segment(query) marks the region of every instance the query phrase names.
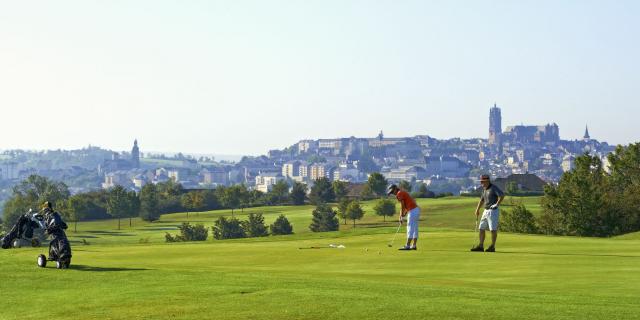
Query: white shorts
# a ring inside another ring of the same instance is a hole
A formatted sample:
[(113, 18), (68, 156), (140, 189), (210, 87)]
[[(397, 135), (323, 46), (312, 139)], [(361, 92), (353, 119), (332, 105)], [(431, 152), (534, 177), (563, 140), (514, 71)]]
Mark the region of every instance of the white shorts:
[(420, 209), (421, 208), (417, 207), (408, 212), (407, 217), (407, 238), (410, 239), (417, 239), (418, 237), (418, 224), (420, 216)]
[(497, 231), (499, 226), (499, 210), (497, 209), (485, 209), (479, 223), (479, 230), (485, 230), (489, 229), (491, 231)]

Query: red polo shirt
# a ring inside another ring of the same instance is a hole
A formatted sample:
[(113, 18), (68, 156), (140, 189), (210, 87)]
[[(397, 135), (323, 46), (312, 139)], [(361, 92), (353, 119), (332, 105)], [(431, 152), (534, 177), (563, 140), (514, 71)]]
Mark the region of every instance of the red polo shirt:
[(407, 212), (416, 208), (417, 208), (417, 205), (414, 199), (412, 199), (410, 195), (405, 191), (401, 190), (400, 189), (396, 195), (397, 200), (401, 202), (404, 206), (404, 207), (407, 211)]

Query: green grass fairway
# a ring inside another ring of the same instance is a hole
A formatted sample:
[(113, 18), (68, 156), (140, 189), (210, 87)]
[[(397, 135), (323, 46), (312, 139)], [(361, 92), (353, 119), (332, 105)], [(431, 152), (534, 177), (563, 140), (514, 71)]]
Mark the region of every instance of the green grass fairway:
[[(282, 212), (293, 222), (295, 235), (249, 239), (165, 244), (163, 239), (165, 231), (176, 233), (175, 226), (187, 219), (185, 213), (162, 216), (161, 221), (150, 224), (135, 220), (132, 229), (124, 219), (122, 230), (116, 230), (117, 221), (86, 222), (78, 225), (78, 233), (68, 232), (74, 245), (73, 269), (37, 268), (35, 258), (44, 248), (0, 250), (0, 284), (4, 297), (0, 302), (0, 319), (453, 319), (640, 319), (640, 237), (633, 235), (607, 239), (521, 235), (501, 233), (497, 253), (473, 253), (467, 251), (476, 241), (473, 212), (478, 199), (462, 198), (419, 200), (423, 211), (419, 251), (401, 252), (387, 246), (395, 230), (395, 222), (383, 223), (381, 217), (373, 216), (370, 203), (365, 203), (368, 215), (353, 229), (351, 225), (341, 226), (341, 231), (317, 234), (308, 231), (312, 207), (275, 207), (244, 210), (264, 213), (268, 224)], [(209, 227), (216, 216), (231, 214), (225, 210), (188, 215), (191, 222), (201, 221)], [(538, 198), (523, 199), (532, 211), (539, 212)], [(329, 244), (344, 244), (345, 249), (329, 248)], [(402, 243), (403, 234), (398, 234), (395, 247)], [(83, 238), (90, 245), (81, 245)]]

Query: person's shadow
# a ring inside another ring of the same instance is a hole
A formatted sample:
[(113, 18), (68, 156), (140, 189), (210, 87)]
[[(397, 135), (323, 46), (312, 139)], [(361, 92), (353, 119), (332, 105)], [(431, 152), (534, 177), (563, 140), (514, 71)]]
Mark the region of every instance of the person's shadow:
[(107, 267), (100, 267), (92, 266), (80, 265), (76, 265), (72, 264), (69, 268), (70, 269), (80, 271), (102, 272), (108, 272), (129, 271), (145, 271), (150, 270), (152, 269), (140, 268), (129, 268)]

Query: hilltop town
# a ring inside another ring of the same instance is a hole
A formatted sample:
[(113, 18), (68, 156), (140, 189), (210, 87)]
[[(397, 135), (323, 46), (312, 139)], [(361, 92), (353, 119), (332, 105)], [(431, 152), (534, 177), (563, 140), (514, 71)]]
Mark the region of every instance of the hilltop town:
[(236, 162), (217, 161), (211, 157), (196, 157), (179, 153), (170, 157), (156, 154), (143, 154), (136, 139), (130, 152), (116, 152), (95, 147), (69, 151), (59, 150), (37, 151), (7, 150), (0, 153), (0, 202), (9, 196), (13, 185), (30, 175), (36, 174), (65, 182), (73, 193), (112, 188), (117, 184), (138, 192), (145, 184), (172, 180), (179, 183), (186, 189), (208, 189), (242, 183), (249, 188), (267, 193), (280, 180), (310, 184), (321, 177), (358, 184), (366, 181), (369, 173), (379, 172), (392, 182), (409, 181), (412, 185), (425, 184), (432, 192), (457, 194), (471, 191), (477, 187), (474, 179), (481, 173), (489, 173), (495, 177), (507, 177), (511, 175), (532, 175), (548, 183), (557, 182), (563, 172), (571, 170), (576, 156), (585, 153), (599, 156), (607, 168), (607, 154), (613, 151), (613, 146), (591, 138), (586, 127), (582, 139), (566, 140), (560, 138), (560, 129), (557, 124), (507, 126), (503, 131), (501, 109), (495, 104), (489, 111), (489, 125), (487, 138), (463, 139), (459, 138), (437, 139), (424, 134), (411, 137), (386, 137), (382, 131), (375, 137), (365, 138), (354, 137), (310, 140), (302, 140), (281, 150), (271, 150), (265, 155), (257, 157), (246, 156)]

